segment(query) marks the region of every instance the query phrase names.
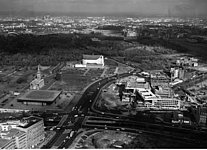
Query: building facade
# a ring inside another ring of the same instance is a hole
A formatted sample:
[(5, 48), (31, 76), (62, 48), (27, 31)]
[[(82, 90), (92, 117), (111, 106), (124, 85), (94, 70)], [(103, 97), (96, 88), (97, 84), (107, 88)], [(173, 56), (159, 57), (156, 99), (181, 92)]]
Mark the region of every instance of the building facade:
[(2, 131), (1, 133), (0, 144), (1, 142), (0, 147), (2, 149), (26, 149), (27, 147), (26, 133), (23, 131), (16, 129), (11, 129), (8, 131)]
[(95, 66), (96, 65), (103, 67), (104, 67), (104, 57), (101, 55), (83, 55), (82, 64), (85, 65), (86, 65), (86, 67), (93, 65)]
[(44, 123), (42, 118), (31, 116), (32, 117), (25, 118), (20, 124), (17, 128), (18, 129), (25, 132), (26, 134), (27, 147), (28, 149), (33, 148), (39, 144), (40, 144), (44, 141), (45, 137), (44, 128)]

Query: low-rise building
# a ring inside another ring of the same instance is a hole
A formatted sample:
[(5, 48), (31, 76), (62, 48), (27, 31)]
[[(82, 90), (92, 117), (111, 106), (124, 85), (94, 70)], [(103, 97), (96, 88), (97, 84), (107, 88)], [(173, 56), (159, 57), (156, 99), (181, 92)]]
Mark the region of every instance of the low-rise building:
[(75, 67), (83, 68), (87, 67), (88, 68), (104, 68), (104, 56), (100, 55), (83, 55), (82, 64), (75, 64)]
[(52, 103), (56, 103), (60, 97), (61, 91), (49, 90), (31, 90), (29, 91), (17, 99), (18, 102), (21, 102), (26, 105), (43, 105), (41, 106), (51, 105)]

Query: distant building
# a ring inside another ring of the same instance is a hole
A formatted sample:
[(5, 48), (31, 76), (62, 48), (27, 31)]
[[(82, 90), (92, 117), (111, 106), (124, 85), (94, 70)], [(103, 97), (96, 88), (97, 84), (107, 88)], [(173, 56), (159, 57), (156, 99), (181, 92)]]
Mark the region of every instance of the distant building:
[(21, 121), (20, 125), (16, 128), (18, 129), (25, 132), (26, 133), (27, 149), (33, 148), (39, 144), (42, 143), (45, 138), (44, 127), (44, 123), (42, 118), (38, 117), (30, 116), (32, 117), (25, 118), (22, 120)]
[(83, 65), (86, 65), (86, 67), (104, 67), (104, 57), (101, 55), (83, 55), (83, 60), (82, 61)]
[(78, 68), (104, 68), (104, 57), (101, 55), (83, 55), (82, 64), (75, 64), (75, 67)]
[(170, 71), (172, 80), (177, 78), (182, 79), (184, 79), (185, 72), (183, 68), (171, 68), (171, 70)]
[(176, 65), (179, 66), (186, 66), (197, 67), (198, 65), (198, 59), (194, 58), (183, 57), (181, 58), (176, 61)]
[(37, 90), (41, 89), (44, 85), (44, 79), (41, 78), (40, 65), (38, 65), (38, 70), (36, 78), (30, 83), (30, 89), (35, 90)]
[(150, 79), (151, 85), (152, 87), (157, 86), (163, 85), (164, 83), (164, 85), (169, 84), (170, 80), (170, 77), (168, 76), (164, 73), (162, 73), (164, 72), (159, 70), (157, 71), (152, 71), (150, 74)]

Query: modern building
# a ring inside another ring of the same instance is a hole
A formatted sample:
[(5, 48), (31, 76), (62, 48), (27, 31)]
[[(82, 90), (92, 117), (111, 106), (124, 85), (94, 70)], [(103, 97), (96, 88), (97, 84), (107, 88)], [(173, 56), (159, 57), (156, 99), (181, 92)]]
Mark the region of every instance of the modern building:
[(161, 85), (165, 84), (163, 85), (169, 84), (169, 83), (171, 80), (169, 76), (168, 76), (164, 73), (162, 72), (164, 71), (157, 70), (159, 71), (154, 71), (150, 73), (150, 79), (151, 85), (152, 87)]
[(47, 90), (31, 90), (29, 91), (19, 98), (16, 100), (19, 102), (21, 102), (26, 105), (39, 105), (43, 106), (50, 105), (53, 103), (56, 103), (60, 98), (61, 91)]
[(32, 117), (24, 118), (25, 119), (21, 120), (20, 125), (16, 128), (26, 133), (26, 137), (27, 149), (34, 148), (36, 146), (37, 146), (43, 142), (45, 138), (44, 125), (43, 119), (39, 117), (38, 117), (30, 116)]
[(76, 64), (75, 67), (80, 67), (95, 68), (104, 68), (104, 56), (100, 55), (83, 55), (82, 64)]
[(38, 65), (38, 69), (36, 77), (30, 84), (30, 89), (34, 90), (38, 90), (42, 88), (44, 85), (44, 78), (43, 80), (41, 76), (40, 65)]
[(0, 136), (1, 136), (0, 139), (0, 148), (3, 149), (26, 149), (27, 147), (26, 132), (22, 131), (18, 129), (11, 129), (7, 131), (1, 131)]
[(178, 68), (180, 67), (176, 68), (171, 68), (170, 73), (171, 71), (171, 76), (172, 80), (177, 78), (182, 79), (184, 79), (185, 72), (183, 68)]
[(138, 89), (137, 92), (139, 93), (137, 93), (141, 99), (144, 103), (145, 107), (150, 108), (167, 109), (180, 109), (180, 100), (173, 98), (163, 98), (159, 95), (155, 95), (155, 94), (150, 91), (152, 90), (146, 89)]

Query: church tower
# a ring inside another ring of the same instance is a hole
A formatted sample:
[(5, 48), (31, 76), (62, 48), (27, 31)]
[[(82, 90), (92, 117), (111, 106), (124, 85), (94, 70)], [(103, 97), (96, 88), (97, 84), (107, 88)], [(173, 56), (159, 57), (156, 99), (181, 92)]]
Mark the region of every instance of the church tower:
[(40, 69), (40, 65), (38, 65), (37, 78), (39, 80), (41, 80), (41, 74)]

